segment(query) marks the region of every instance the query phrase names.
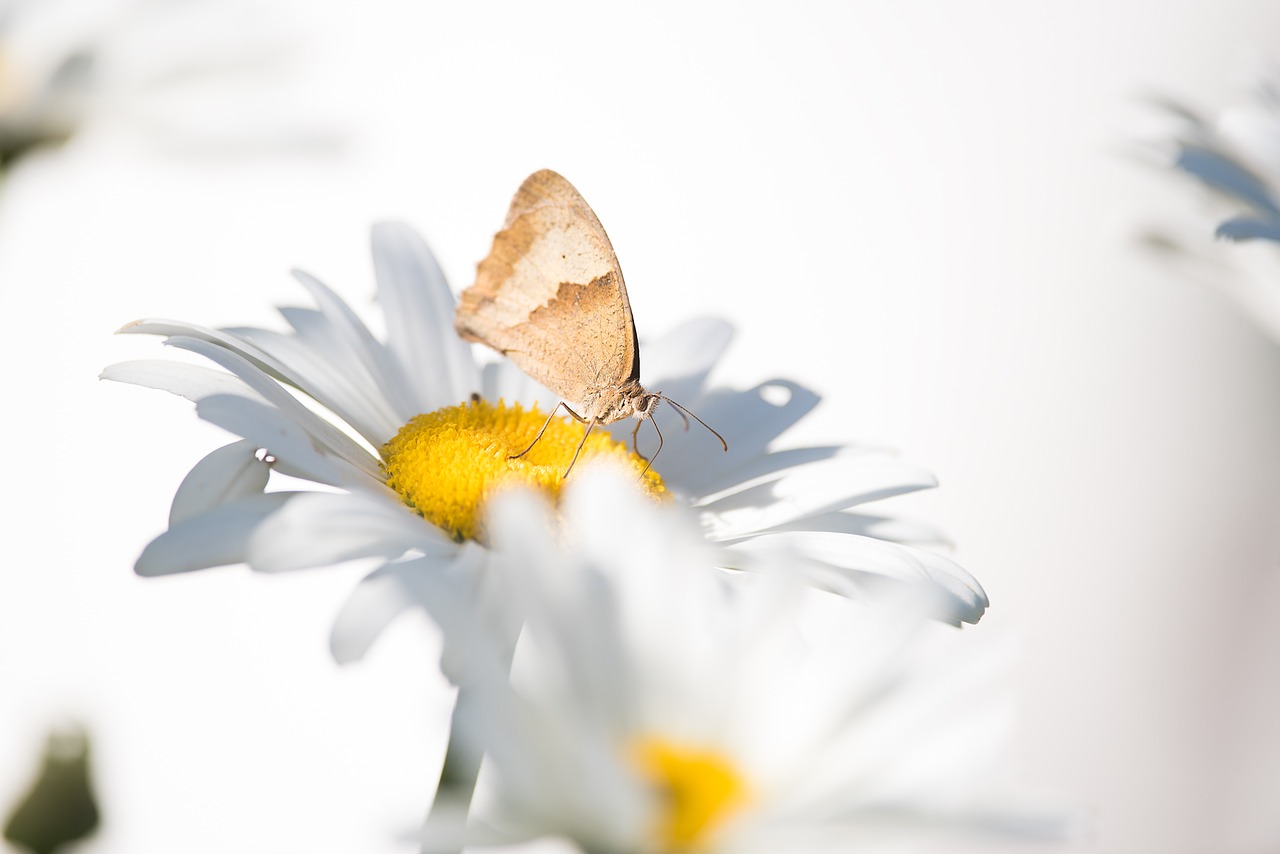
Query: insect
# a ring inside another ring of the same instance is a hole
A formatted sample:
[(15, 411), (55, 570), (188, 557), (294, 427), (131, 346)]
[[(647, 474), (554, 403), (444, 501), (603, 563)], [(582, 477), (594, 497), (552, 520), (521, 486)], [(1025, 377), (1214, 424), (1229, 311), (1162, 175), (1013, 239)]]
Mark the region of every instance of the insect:
[[(561, 407), (587, 428), (563, 477), (567, 477), (593, 428), (633, 416), (638, 418), (632, 435), (633, 449), (641, 422), (652, 421), (655, 408), (664, 399), (677, 409), (688, 430), (690, 416), (717, 437), (726, 452), (727, 444), (720, 434), (681, 405), (659, 393), (649, 393), (641, 386), (638, 340), (623, 277), (609, 238), (590, 206), (566, 179), (549, 169), (529, 175), (514, 196), (502, 230), (495, 235), (490, 254), (478, 265), (475, 283), (462, 292), (455, 319), (455, 329), (464, 340), (481, 342), (510, 358), (523, 371), (562, 398), (530, 445), (512, 459), (523, 456), (536, 445)], [(653, 421), (659, 443), (649, 465), (663, 447), (662, 433)]]

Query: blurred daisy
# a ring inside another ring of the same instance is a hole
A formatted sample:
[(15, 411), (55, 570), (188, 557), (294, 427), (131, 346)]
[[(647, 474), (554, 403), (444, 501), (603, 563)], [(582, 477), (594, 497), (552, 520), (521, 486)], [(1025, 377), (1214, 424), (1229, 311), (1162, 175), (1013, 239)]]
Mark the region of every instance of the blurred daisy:
[(34, 149), (64, 142), (87, 126), (111, 121), (143, 131), (149, 138), (180, 147), (220, 150), (269, 147), (330, 146), (337, 137), (301, 108), (298, 92), (284, 98), (285, 70), (296, 51), (297, 34), (288, 35), (264, 5), (197, 0), (110, 0), (90, 6), (71, 0), (0, 0), (0, 169)]
[(956, 630), (920, 619), (918, 589), (890, 604), (851, 603), (774, 577), (739, 577), (741, 584), (727, 584), (728, 575), (708, 568), (715, 554), (686, 517), (637, 496), (616, 473), (597, 467), (569, 486), (556, 519), (549, 504), (526, 492), (497, 496), (491, 504), (495, 570), (512, 589), (525, 622), (512, 672), (474, 614), (442, 587), (429, 608), (466, 654), (456, 664), (482, 702), (457, 723), (459, 737), (486, 757), (474, 809), (439, 810), (425, 826), (425, 851), (565, 838), (587, 852), (676, 854), (686, 852), (862, 851), (879, 842), (898, 844), (959, 830), (1051, 835), (1061, 828), (1055, 817), (987, 809), (978, 782), (1005, 733), (1006, 711), (990, 692), (995, 657), (960, 657)]
[[(384, 223), (373, 230), (373, 252), (379, 298), (388, 328), (380, 341), (333, 291), (306, 273), (294, 273), (316, 303), (316, 309), (282, 308), (290, 334), (255, 328), (216, 329), (170, 320), (139, 320), (120, 331), (164, 335), (169, 345), (200, 354), (221, 369), (165, 359), (128, 362), (107, 367), (104, 378), (167, 390), (193, 400), (198, 416), (242, 438), (200, 461), (177, 490), (167, 530), (146, 548), (135, 566), (141, 575), (159, 575), (243, 562), (263, 572), (323, 566), (360, 557), (386, 561), (358, 587), (335, 626), (334, 651), (341, 661), (358, 657), (396, 614), (419, 603), (423, 573), (466, 576), (485, 561), (483, 506), (492, 489), (509, 482), (536, 485), (554, 495), (562, 486), (560, 474), (582, 435), (580, 425), (556, 419), (531, 453), (517, 460), (507, 459), (528, 446), (554, 401), (506, 361), (481, 367), (453, 330), (454, 298), (426, 244), (405, 226)], [(656, 384), (723, 428), (731, 453), (712, 453), (692, 435), (670, 442), (642, 481), (652, 496), (673, 498), (696, 513), (722, 567), (794, 574), (814, 585), (856, 598), (905, 584), (939, 591), (938, 617), (975, 623), (987, 605), (981, 587), (967, 572), (943, 556), (895, 541), (929, 537), (928, 530), (849, 510), (861, 503), (932, 486), (931, 476), (876, 450), (832, 446), (774, 450), (774, 441), (816, 404), (816, 396), (793, 383), (777, 381), (743, 392), (705, 387), (706, 377), (729, 341), (729, 328), (719, 320), (690, 321), (643, 350)], [(646, 462), (602, 430), (592, 435), (581, 459), (614, 458), (642, 472)], [(326, 488), (267, 492), (272, 472)]]
[(1177, 168), (1191, 175), (1245, 211), (1218, 224), (1217, 236), (1235, 240), (1263, 239), (1280, 242), (1280, 74), (1271, 68), (1258, 77), (1245, 99), (1222, 110), (1215, 116), (1207, 118), (1182, 105), (1167, 103), (1168, 112), (1178, 126), (1172, 131), (1173, 161)]
[[(1207, 190), (1199, 210), (1188, 208), (1182, 216), (1162, 213), (1159, 221), (1143, 229), (1144, 244), (1179, 274), (1193, 278), (1228, 294), (1274, 338), (1280, 339), (1280, 300), (1276, 296), (1277, 267), (1274, 243), (1280, 242), (1280, 69), (1268, 64), (1254, 74), (1252, 83), (1243, 96), (1210, 115), (1173, 100), (1161, 100), (1154, 124), (1141, 134), (1147, 154), (1153, 151), (1160, 167), (1171, 167), (1194, 178)], [(1227, 251), (1211, 244), (1209, 233), (1236, 243)]]
[(24, 55), (21, 43), (22, 20), (19, 2), (11, 0), (0, 5), (0, 168), (5, 167), (32, 148), (64, 142), (79, 124), (88, 107), (91, 56), (86, 50), (64, 45), (32, 55)]

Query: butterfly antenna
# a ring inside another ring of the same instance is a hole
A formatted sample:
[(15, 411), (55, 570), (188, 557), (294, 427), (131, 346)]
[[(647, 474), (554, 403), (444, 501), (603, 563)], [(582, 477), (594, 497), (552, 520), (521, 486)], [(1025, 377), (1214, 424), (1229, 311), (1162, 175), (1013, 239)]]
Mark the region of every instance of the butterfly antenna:
[[(727, 443), (721, 434), (701, 419), (695, 414), (677, 402), (664, 396), (661, 399), (665, 400), (678, 410), (678, 412), (692, 418), (714, 435), (721, 442), (724, 452), (728, 450)], [(688, 423), (686, 418), (686, 430)]]

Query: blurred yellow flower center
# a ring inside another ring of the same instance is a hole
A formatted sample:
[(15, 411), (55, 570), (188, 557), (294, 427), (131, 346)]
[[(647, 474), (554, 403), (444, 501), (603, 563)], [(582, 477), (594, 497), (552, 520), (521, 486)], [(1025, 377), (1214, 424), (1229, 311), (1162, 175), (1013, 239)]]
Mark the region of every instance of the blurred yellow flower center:
[[(534, 486), (557, 498), (566, 480), (562, 477), (583, 437), (584, 426), (567, 419), (552, 419), (541, 438), (521, 457), (511, 458), (530, 447), (546, 419), (535, 406), (526, 412), (518, 403), (510, 407), (479, 400), (414, 417), (380, 450), (387, 481), (407, 505), (458, 540), (482, 538), (483, 503), (496, 489), (516, 485)], [(646, 462), (602, 430), (593, 430), (586, 440), (574, 469), (575, 473), (593, 459), (612, 459), (634, 468), (638, 478)], [(651, 469), (643, 477), (644, 488), (656, 498), (667, 492), (659, 475)]]
[(645, 738), (631, 745), (630, 758), (641, 774), (661, 796), (662, 808), (656, 829), (661, 850), (675, 852), (695, 851), (707, 848), (718, 826), (745, 802), (747, 795), (745, 781), (727, 758), (711, 750), (676, 744), (660, 738)]

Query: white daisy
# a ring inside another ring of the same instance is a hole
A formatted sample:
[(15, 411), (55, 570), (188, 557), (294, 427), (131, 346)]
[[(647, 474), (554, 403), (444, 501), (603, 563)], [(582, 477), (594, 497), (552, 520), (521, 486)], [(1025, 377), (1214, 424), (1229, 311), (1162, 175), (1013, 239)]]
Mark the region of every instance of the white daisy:
[(1243, 205), (1247, 212), (1236, 214), (1217, 225), (1216, 236), (1237, 240), (1259, 239), (1280, 242), (1280, 75), (1274, 67), (1259, 75), (1247, 97), (1221, 110), (1213, 117), (1205, 117), (1183, 105), (1167, 104), (1167, 111), (1177, 124), (1172, 140), (1174, 165), (1225, 197), (1236, 207)]
[[(1280, 339), (1280, 299), (1276, 299), (1277, 263), (1275, 244), (1280, 241), (1280, 69), (1271, 64), (1255, 74), (1252, 86), (1240, 97), (1215, 112), (1203, 112), (1176, 101), (1161, 101), (1154, 126), (1142, 134), (1144, 152), (1154, 152), (1157, 164), (1194, 177), (1206, 190), (1198, 205), (1163, 209), (1142, 227), (1141, 238), (1155, 260), (1168, 265), (1171, 272), (1222, 292), (1242, 307), (1247, 315), (1274, 339)], [(1226, 247), (1212, 236), (1231, 241)]]
[(335, 133), (297, 106), (298, 93), (285, 93), (290, 65), (297, 57), (299, 37), (288, 33), (273, 11), (262, 4), (157, 0), (110, 0), (90, 6), (76, 0), (0, 0), (0, 169), (35, 148), (63, 143), (87, 125), (111, 119), (164, 143), (190, 149), (227, 151), (267, 147), (330, 147), (337, 139)]
[(41, 51), (25, 56), (21, 44), (22, 16), (19, 2), (0, 2), (0, 167), (6, 166), (31, 148), (65, 141), (79, 124), (88, 107), (91, 56), (83, 47), (61, 46), (57, 49)]
[(983, 805), (978, 782), (1004, 732), (1005, 711), (989, 692), (991, 658), (954, 645), (956, 630), (919, 619), (913, 596), (889, 604), (856, 604), (771, 577), (731, 575), (708, 568), (715, 557), (704, 537), (679, 514), (639, 497), (618, 474), (597, 466), (568, 487), (555, 519), (551, 506), (526, 491), (497, 496), (491, 504), (495, 570), (512, 590), (526, 622), (509, 680), (505, 657), (475, 614), (440, 585), (429, 609), (464, 652), (457, 665), (477, 699), (473, 714), (456, 720), (459, 738), (486, 757), (474, 810), (438, 811), (425, 827), (425, 851), (455, 851), (466, 845), (507, 845), (554, 837), (570, 839), (583, 851), (634, 854), (695, 852), (862, 851), (875, 842), (903, 843), (923, 834), (960, 830), (1052, 835), (1063, 829), (1057, 814), (995, 810)]
[[(358, 658), (393, 616), (419, 602), (423, 574), (466, 575), (485, 560), (480, 509), (497, 482), (512, 478), (557, 492), (565, 462), (581, 436), (581, 426), (557, 419), (533, 452), (518, 460), (506, 459), (526, 446), (544, 419), (530, 404), (555, 402), (505, 362), (481, 366), (453, 330), (454, 297), (424, 241), (403, 225), (382, 224), (373, 231), (373, 255), (386, 338), (378, 339), (334, 292), (306, 273), (294, 273), (316, 303), (316, 309), (283, 308), (290, 333), (253, 328), (216, 329), (170, 320), (139, 320), (120, 331), (166, 335), (166, 343), (205, 356), (219, 369), (164, 359), (109, 366), (102, 377), (166, 390), (195, 401), (197, 414), (241, 438), (201, 460), (177, 490), (167, 530), (148, 545), (135, 566), (141, 575), (159, 575), (243, 562), (262, 572), (296, 569), (371, 557), (386, 561), (358, 587), (335, 626), (333, 644), (339, 660)], [(673, 395), (720, 429), (730, 445), (726, 455), (709, 436), (690, 434), (668, 442), (644, 480), (654, 494), (670, 494), (697, 514), (724, 567), (797, 574), (811, 584), (855, 597), (906, 584), (939, 590), (939, 618), (975, 623), (988, 603), (978, 582), (944, 556), (896, 542), (925, 535), (919, 528), (850, 510), (860, 503), (934, 486), (931, 476), (878, 450), (851, 446), (775, 449), (775, 440), (817, 403), (817, 395), (793, 383), (775, 380), (745, 392), (706, 386), (706, 378), (731, 338), (725, 322), (705, 319), (687, 323), (643, 348), (646, 385)], [(601, 430), (593, 434), (583, 456), (621, 456), (640, 472), (645, 462)], [(323, 486), (327, 491), (269, 490), (272, 472)], [(790, 393), (784, 403), (769, 402), (767, 387)]]

